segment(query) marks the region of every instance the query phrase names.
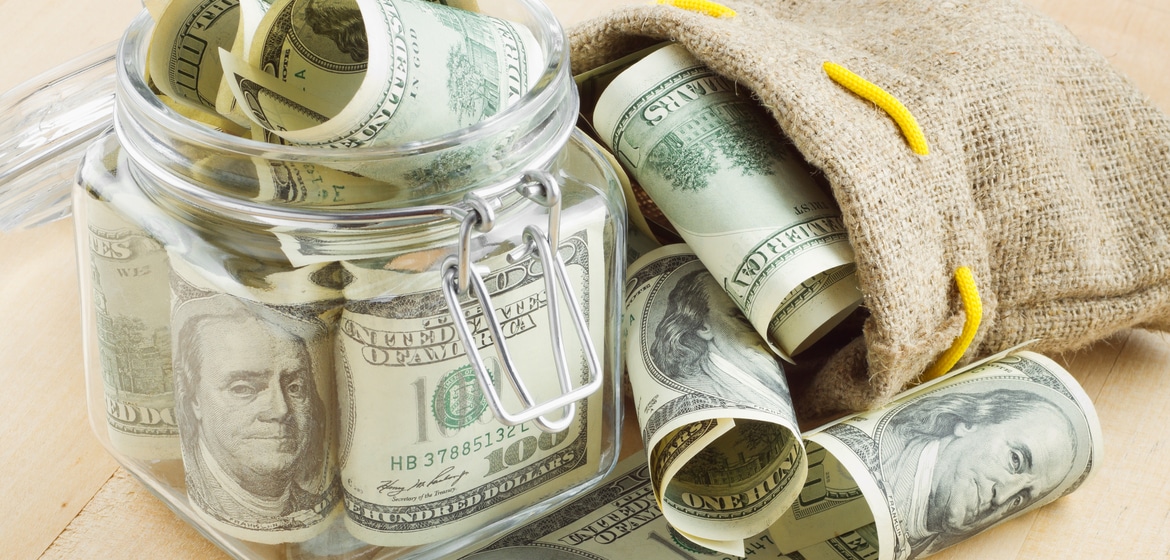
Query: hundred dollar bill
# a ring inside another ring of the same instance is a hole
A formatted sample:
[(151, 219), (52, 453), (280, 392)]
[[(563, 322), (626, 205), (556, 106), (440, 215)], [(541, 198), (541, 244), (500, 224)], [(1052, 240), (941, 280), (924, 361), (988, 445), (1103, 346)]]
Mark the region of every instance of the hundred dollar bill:
[(876, 524), (870, 523), (812, 545), (790, 554), (802, 560), (877, 560), (880, 555)]
[[(254, 37), (261, 21), (273, 4), (272, 0), (240, 0), (237, 34), (230, 50), (235, 57), (244, 60), (248, 60), (250, 50), (254, 42)], [(255, 125), (240, 108), (227, 80), (221, 79), (214, 107), (217, 112), (227, 119), (244, 128), (249, 128)], [(209, 57), (209, 63), (220, 64), (220, 55), (216, 52), (216, 56)], [(221, 69), (221, 75), (228, 74)]]
[(656, 50), (612, 80), (599, 97), (592, 122), (600, 136), (743, 311), (757, 331), (786, 359), (805, 349), (858, 306), (861, 298), (853, 268), (853, 255), (839, 210), (829, 193), (814, 180), (800, 154), (771, 123), (772, 119), (741, 88), (702, 65), (680, 46), (672, 45)]
[[(438, 136), (479, 122), (517, 101), (543, 72), (543, 54), (533, 35), (523, 26), (471, 12), (416, 0), (336, 0), (329, 2), (292, 0), (268, 10), (257, 32), (245, 66), (238, 66), (228, 78), (236, 96), (253, 120), (293, 144), (345, 147), (396, 144)], [(259, 85), (249, 67), (274, 76), (277, 81)], [(298, 111), (310, 120), (283, 121)], [(301, 110), (302, 105), (319, 110)]]
[(588, 71), (574, 76), (581, 102), (581, 114), (586, 115), (592, 114), (602, 93), (612, 82), (619, 75), (635, 63), (643, 59), (651, 53), (672, 44), (668, 42), (662, 42), (630, 54)]
[(267, 158), (249, 157), (236, 154), (215, 153), (200, 157), (191, 170), (189, 175), (206, 189), (256, 201), (289, 206), (343, 207), (375, 203), (404, 196), (399, 187), (352, 173), (339, 170), (320, 163)]
[(188, 499), (202, 520), (228, 535), (248, 541), (270, 544), (305, 541), (323, 532), (340, 513), (341, 495), (337, 472), (337, 406), (333, 379), (332, 334), (337, 302), (297, 299), (307, 293), (329, 293), (323, 289), (295, 291), (291, 285), (272, 291), (238, 285), (227, 287), (213, 272), (207, 273), (178, 256), (172, 259), (172, 333), (177, 416)]
[[(219, 117), (215, 110), (217, 97), (224, 75), (219, 60), (219, 48), (232, 48), (239, 28), (240, 16), (240, 0), (174, 0), (162, 8), (158, 16), (149, 47), (147, 67), (150, 79), (158, 90), (175, 101)], [(156, 5), (152, 12), (161, 9)]]
[[(492, 413), (441, 290), (439, 264), (451, 249), (444, 247), (343, 262), (354, 280), (345, 290), (346, 301), (336, 336), (337, 381), (341, 413), (341, 464), (347, 527), (355, 538), (379, 546), (408, 546), (439, 542), (476, 530), (492, 520), (531, 507), (551, 494), (595, 477), (607, 466), (601, 458), (604, 390), (578, 403), (566, 430), (546, 434), (531, 422), (508, 427)], [(506, 410), (516, 413), (523, 405), (501, 372), (498, 346), (488, 328), (488, 319), (498, 320), (519, 374), (537, 402), (544, 402), (562, 393), (550, 342), (549, 299), (561, 301), (561, 326), (572, 386), (581, 387), (589, 376), (580, 344), (565, 309), (564, 296), (546, 292), (545, 273), (534, 256), (510, 263), (512, 233), (493, 232), (474, 248), (474, 261), (486, 269), (492, 309), (485, 309), (478, 297), (463, 298), (460, 321), (468, 325)], [(588, 332), (594, 341), (603, 340), (607, 307), (603, 227), (604, 209), (598, 202), (596, 208), (564, 223), (559, 253), (587, 320)], [(563, 408), (547, 416), (552, 421), (565, 419)]]
[[(191, 179), (209, 191), (222, 193), (232, 197), (289, 206), (344, 207), (374, 203), (406, 197), (400, 187), (349, 172), (339, 170), (321, 162), (299, 161), (295, 159), (265, 158), (225, 152), (192, 151), (186, 154), (195, 161), (187, 172)], [(162, 100), (182, 115), (222, 131), (246, 137), (253, 135), (252, 131), (243, 130), (227, 119), (220, 119), (175, 103), (165, 96), (161, 96)], [(262, 130), (254, 139), (264, 141), (269, 137)]]
[(250, 134), (249, 130), (230, 120), (209, 112), (202, 108), (198, 109), (188, 103), (176, 101), (167, 95), (159, 93), (157, 96), (161, 102), (186, 119), (199, 123), (216, 130), (237, 136), (246, 137)]
[[(175, 2), (146, 2), (147, 7), (159, 25), (152, 38), (150, 76), (167, 76), (158, 87), (169, 96), (177, 93), (189, 103), (194, 102), (204, 111), (210, 108), (240, 126), (247, 127), (253, 125), (239, 108), (221, 68), (219, 49), (229, 47), (232, 54), (243, 60), (250, 60), (250, 52), (264, 16), (273, 4), (272, 0), (232, 0), (204, 1), (179, 0)], [(453, 3), (457, 8), (476, 9), (475, 1)], [(218, 88), (215, 95), (210, 94), (212, 86)], [(228, 42), (228, 34), (235, 38)], [(190, 89), (194, 81), (196, 90)]]
[[(668, 523), (657, 505), (644, 452), (639, 451), (623, 460), (606, 479), (585, 493), (562, 506), (498, 537), (460, 559), (467, 560), (626, 560), (632, 559), (733, 560), (730, 556), (716, 554), (689, 541)], [(778, 560), (802, 560), (798, 554), (784, 555), (775, 547), (767, 532), (745, 539), (744, 546), (748, 558), (764, 558)]]
[[(896, 559), (903, 560), (926, 556), (963, 540), (994, 525), (1054, 501), (1081, 486), (1102, 456), (1102, 431), (1091, 401), (1070, 374), (1049, 358), (1023, 351), (1000, 357), (903, 395), (887, 407), (850, 417), (805, 435), (808, 442), (817, 444), (842, 464), (858, 485), (871, 512), (868, 521), (842, 514), (851, 508), (829, 508), (815, 514), (805, 525), (831, 527), (838, 536), (818, 545), (785, 542), (783, 531), (770, 531), (783, 551), (800, 545), (800, 553), (811, 557)], [(837, 556), (811, 555), (814, 549), (826, 555), (831, 548), (842, 552)]]
[[(260, 29), (263, 18), (273, 4), (273, 0), (239, 0), (239, 25), (230, 52), (241, 60), (251, 60), (250, 54), (256, 33)], [(238, 104), (226, 80), (221, 80), (214, 106), (217, 112), (245, 128), (251, 124), (246, 115), (239, 109)], [(436, 3), (474, 11), (479, 11), (476, 0), (427, 0)], [(157, 19), (162, 16), (162, 2), (146, 2), (146, 6)], [(208, 61), (213, 64), (219, 64), (218, 58), (213, 56)], [(332, 17), (336, 12), (322, 13), (322, 17)], [(294, 22), (304, 26), (306, 21)]]
[[(102, 191), (122, 215), (130, 216), (166, 248), (170, 273), (170, 342), (175, 392), (175, 413), (188, 497), (195, 512), (210, 525), (237, 538), (260, 543), (303, 541), (321, 533), (340, 513), (341, 495), (337, 477), (337, 413), (331, 338), (338, 313), (341, 291), (349, 279), (339, 262), (296, 267), (282, 260), (278, 247), (266, 247), (268, 232), (239, 227), (226, 239), (213, 223), (196, 218), (182, 222), (150, 202), (133, 182), (114, 182)], [(116, 168), (127, 169), (124, 160)]]
[(169, 265), (165, 248), (139, 226), (129, 221), (93, 190), (85, 192), (83, 213), (88, 239), (93, 306), (97, 331), (97, 345), (104, 386), (107, 425), (112, 445), (122, 453), (135, 458), (147, 460), (175, 459), (179, 457), (179, 434), (175, 418), (174, 395), (171, 366)]
[[(805, 446), (808, 459), (808, 475), (799, 495), (780, 519), (770, 529), (770, 534), (784, 551), (801, 551), (840, 536), (856, 528), (872, 523), (873, 517), (858, 485), (844, 465), (822, 447), (814, 442), (808, 441)], [(825, 523), (826, 519), (832, 519), (834, 523)]]
[(743, 556), (743, 540), (769, 528), (793, 502), (804, 483), (808, 465), (782, 367), (723, 289), (686, 245), (678, 244), (652, 250), (632, 265), (627, 276), (624, 326), (627, 347), (626, 364), (643, 439), (647, 448), (655, 495), (669, 523), (690, 541), (721, 552)]
[(264, 159), (256, 159), (255, 163), (258, 171), (258, 187), (257, 199), (295, 205), (332, 206), (344, 206), (378, 202), (401, 197), (400, 189), (393, 185), (352, 173), (339, 170), (320, 164)]

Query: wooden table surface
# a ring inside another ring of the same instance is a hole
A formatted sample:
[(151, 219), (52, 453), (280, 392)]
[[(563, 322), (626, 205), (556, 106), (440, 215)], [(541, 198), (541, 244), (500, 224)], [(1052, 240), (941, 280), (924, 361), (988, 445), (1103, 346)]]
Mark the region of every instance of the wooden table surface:
[[(85, 408), (77, 279), (71, 221), (65, 220), (30, 231), (0, 234), (0, 389), (0, 544), (0, 558), (221, 558), (225, 555), (181, 521), (118, 466), (93, 435)], [(1075, 375), (1095, 402), (1106, 437), (1106, 458), (1098, 474), (1076, 493), (940, 554), (935, 558), (1170, 558), (1170, 405), (1170, 336), (1132, 330), (1074, 355), (1056, 357)], [(0, 0), (0, 92), (117, 37), (141, 8), (139, 0)], [(1164, 110), (1170, 108), (1170, 0), (1029, 0), (1101, 51)], [(548, 0), (558, 16), (568, 25), (631, 0)]]

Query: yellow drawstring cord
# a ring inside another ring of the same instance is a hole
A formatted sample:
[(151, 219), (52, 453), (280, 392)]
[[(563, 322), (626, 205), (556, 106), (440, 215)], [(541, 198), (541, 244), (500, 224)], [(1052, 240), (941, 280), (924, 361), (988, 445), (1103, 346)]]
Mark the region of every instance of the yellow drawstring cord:
[(682, 9), (699, 13), (718, 18), (731, 17), (735, 16), (736, 12), (732, 9), (718, 3), (708, 0), (657, 0), (657, 4), (673, 6)]
[(832, 80), (861, 97), (874, 103), (892, 117), (903, 133), (911, 148), (917, 155), (929, 155), (929, 146), (915, 118), (905, 106), (894, 97), (876, 85), (864, 79), (838, 64), (826, 61), (823, 65), (824, 70)]
[(982, 319), (982, 305), (978, 290), (971, 270), (967, 267), (961, 267), (956, 270), (955, 275), (956, 282), (966, 317), (962, 332), (952, 345), (922, 377), (922, 381), (928, 381), (936, 378), (950, 371), (966, 351), (972, 342)]

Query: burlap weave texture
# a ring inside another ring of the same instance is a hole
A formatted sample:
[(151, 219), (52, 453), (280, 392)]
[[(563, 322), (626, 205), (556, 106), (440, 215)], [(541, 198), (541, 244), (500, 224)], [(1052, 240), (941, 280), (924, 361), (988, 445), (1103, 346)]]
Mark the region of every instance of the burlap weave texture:
[[(1128, 327), (1170, 329), (1170, 121), (1101, 55), (1077, 40), (1063, 26), (1016, 1), (727, 0), (736, 17), (719, 19), (664, 5), (631, 6), (574, 27), (569, 34), (574, 73), (584, 71), (662, 39), (676, 40), (716, 71), (751, 90), (810, 163), (824, 173), (841, 208), (857, 256), (859, 280), (869, 314), (861, 337), (844, 347), (818, 372), (802, 408), (806, 414), (873, 408), (916, 380), (951, 344), (965, 322), (953, 275), (958, 266), (971, 267), (983, 298), (983, 323), (963, 362), (1036, 338), (1035, 350), (1052, 354), (1079, 348)], [(842, 65), (891, 93), (914, 113), (930, 145), (930, 155), (914, 155), (894, 121), (874, 105), (832, 82), (821, 67), (828, 60)]]

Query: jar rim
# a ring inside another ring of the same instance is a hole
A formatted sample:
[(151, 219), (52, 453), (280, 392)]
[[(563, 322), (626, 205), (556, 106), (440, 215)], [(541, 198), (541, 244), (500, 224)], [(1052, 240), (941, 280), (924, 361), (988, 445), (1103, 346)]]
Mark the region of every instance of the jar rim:
[(391, 145), (370, 145), (339, 149), (332, 147), (275, 144), (234, 135), (214, 129), (183, 116), (160, 100), (146, 80), (145, 71), (149, 41), (155, 27), (154, 20), (145, 8), (129, 26), (118, 46), (117, 71), (118, 103), (130, 106), (134, 112), (142, 114), (188, 140), (221, 152), (250, 157), (268, 158), (278, 154), (280, 159), (346, 162), (393, 159), (440, 152), (462, 144), (480, 140), (521, 126), (533, 113), (561, 100), (560, 91), (565, 82), (571, 84), (566, 36), (560, 22), (541, 0), (514, 0), (524, 7), (531, 22), (529, 26), (544, 53), (545, 67), (534, 85), (515, 102), (498, 113), (470, 126), (426, 139)]

